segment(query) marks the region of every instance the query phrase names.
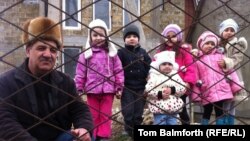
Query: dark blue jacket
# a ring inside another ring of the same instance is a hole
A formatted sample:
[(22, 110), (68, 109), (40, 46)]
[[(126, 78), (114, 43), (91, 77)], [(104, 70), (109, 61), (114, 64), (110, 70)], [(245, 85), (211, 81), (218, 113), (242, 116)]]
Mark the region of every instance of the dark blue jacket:
[(118, 52), (118, 56), (119, 56), (122, 63), (124, 69), (125, 81), (125, 87), (129, 88), (133, 90), (141, 90), (145, 89), (146, 81), (150, 67), (151, 59), (149, 55), (147, 54), (146, 50), (140, 47), (139, 45), (135, 47), (127, 45), (125, 45), (125, 48), (119, 49)]

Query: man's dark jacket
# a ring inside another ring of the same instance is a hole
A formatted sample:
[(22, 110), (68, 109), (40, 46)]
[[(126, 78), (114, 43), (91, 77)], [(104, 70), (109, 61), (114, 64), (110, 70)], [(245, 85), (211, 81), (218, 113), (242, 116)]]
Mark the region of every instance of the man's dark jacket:
[[(87, 105), (82, 101), (77, 96), (75, 85), (73, 79), (66, 75), (60, 72), (55, 70), (50, 73), (50, 79), (51, 85), (44, 84), (50, 88), (50, 92), (47, 96), (46, 107), (42, 107), (43, 111), (41, 109), (40, 99), (37, 99), (36, 95), (37, 90), (33, 87), (38, 83), (36, 83), (37, 79), (31, 76), (27, 68), (28, 59), (26, 59), (25, 63), (19, 67), (15, 69), (9, 71), (5, 73), (0, 76), (0, 140), (33, 141), (39, 140), (40, 141), (46, 141), (55, 140), (56, 137), (64, 131), (70, 131), (72, 125), (76, 128), (84, 128), (89, 131), (93, 129), (93, 123), (92, 119), (91, 114)], [(49, 113), (45, 109), (49, 109)], [(42, 113), (45, 116), (41, 116)]]

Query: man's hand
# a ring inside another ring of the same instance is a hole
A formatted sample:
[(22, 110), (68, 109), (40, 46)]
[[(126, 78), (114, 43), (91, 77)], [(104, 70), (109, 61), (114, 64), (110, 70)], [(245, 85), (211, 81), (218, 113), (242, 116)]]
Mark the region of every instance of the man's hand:
[(78, 129), (71, 130), (71, 133), (76, 136), (79, 137), (79, 141), (91, 141), (91, 137), (89, 132), (88, 134), (88, 131), (86, 129), (82, 128), (78, 128)]

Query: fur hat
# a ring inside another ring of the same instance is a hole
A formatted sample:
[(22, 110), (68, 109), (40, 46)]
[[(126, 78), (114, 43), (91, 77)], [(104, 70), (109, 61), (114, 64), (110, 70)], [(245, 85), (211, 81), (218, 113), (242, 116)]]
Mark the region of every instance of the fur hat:
[(151, 66), (155, 68), (155, 69), (159, 69), (160, 65), (163, 63), (167, 62), (172, 64), (173, 66), (173, 70), (177, 71), (179, 69), (179, 65), (175, 62), (175, 52), (173, 51), (163, 51), (154, 55), (155, 61), (151, 63)]
[[(37, 38), (40, 39), (48, 39), (52, 40), (56, 42), (58, 48), (60, 49), (62, 48), (62, 44), (61, 29), (59, 24), (57, 24), (52, 20), (46, 17), (39, 17), (32, 19), (25, 22), (23, 29), (24, 31), (22, 35), (22, 43), (27, 43)], [(25, 47), (26, 49), (26, 46)]]
[[(100, 27), (104, 29), (106, 33), (107, 37), (108, 35), (108, 28), (106, 24), (103, 20), (97, 19), (93, 20), (92, 22), (90, 22), (88, 31), (88, 35), (86, 43), (85, 48), (82, 49), (85, 50), (84, 55), (85, 55), (85, 59), (86, 59), (90, 58), (93, 54), (90, 43), (90, 39), (91, 37), (90, 33), (90, 29), (92, 29), (96, 27)], [(114, 57), (117, 53), (117, 49), (116, 49), (114, 44), (109, 41), (111, 40), (110, 37), (109, 37), (105, 39), (109, 39), (108, 40), (109, 56), (112, 57)]]
[(222, 35), (222, 34), (225, 29), (230, 27), (234, 29), (235, 33), (237, 33), (239, 28), (239, 27), (235, 20), (234, 20), (230, 18), (228, 19), (223, 21), (219, 26), (219, 34)]
[(209, 31), (206, 31), (202, 33), (199, 37), (197, 41), (197, 47), (200, 49), (203, 47), (206, 42), (211, 41), (215, 43), (215, 47), (218, 46), (219, 39), (218, 36), (217, 36), (213, 33)]
[(178, 41), (182, 41), (183, 35), (181, 28), (176, 24), (170, 24), (166, 26), (162, 33), (163, 36), (167, 36), (167, 33), (172, 32), (174, 32), (176, 34), (177, 38)]
[(137, 36), (139, 40), (140, 38), (140, 34), (139, 30), (137, 26), (132, 24), (132, 25), (127, 26), (124, 30), (123, 34), (123, 38), (125, 42), (125, 38), (130, 34), (133, 34)]

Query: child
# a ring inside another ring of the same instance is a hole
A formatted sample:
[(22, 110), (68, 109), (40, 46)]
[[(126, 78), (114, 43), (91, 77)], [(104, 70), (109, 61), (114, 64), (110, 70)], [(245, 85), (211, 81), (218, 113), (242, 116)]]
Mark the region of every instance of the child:
[(184, 104), (181, 98), (178, 98), (185, 93), (185, 85), (186, 85), (178, 74), (177, 72), (178, 68), (178, 64), (176, 63), (175, 62), (175, 52), (171, 51), (164, 51), (155, 55), (155, 61), (151, 63), (151, 66), (158, 71), (154, 71), (150, 73), (150, 77), (147, 83), (146, 88), (146, 93), (148, 94), (149, 106), (150, 111), (154, 114), (154, 124), (157, 125), (177, 125), (177, 113), (181, 112), (182, 108)]
[[(221, 68), (234, 69), (237, 73), (241, 82), (237, 85), (242, 85), (244, 88), (244, 84), (240, 67), (240, 64), (243, 60), (244, 54), (246, 51), (248, 47), (246, 39), (244, 37), (240, 37), (238, 40), (235, 36), (235, 35), (238, 31), (238, 24), (232, 19), (227, 19), (222, 22), (219, 27), (219, 33), (222, 38), (220, 45), (225, 51), (225, 54), (227, 58), (224, 60), (220, 60), (218, 63)], [(228, 112), (227, 118), (225, 118), (225, 123), (229, 125), (234, 125), (235, 107), (235, 103), (234, 99), (229, 101), (225, 102), (223, 106), (224, 110)], [(241, 93), (245, 92), (244, 90), (243, 88), (243, 90), (238, 93)]]
[[(183, 80), (186, 84), (187, 90), (193, 89), (192, 88), (196, 81), (195, 74), (195, 69), (193, 65), (193, 59), (191, 53), (188, 51), (191, 49), (187, 49), (183, 47), (182, 39), (183, 37), (181, 29), (178, 25), (174, 24), (168, 24), (170, 25), (166, 26), (162, 33), (162, 35), (165, 37), (161, 39), (161, 45), (158, 51), (159, 52), (167, 50), (170, 51), (174, 51), (176, 54), (175, 59), (180, 68), (178, 71), (178, 73)], [(190, 123), (189, 115), (188, 114), (185, 105), (183, 108), (182, 112), (180, 114), (182, 125), (189, 125)], [(181, 97), (184, 103), (186, 104), (186, 99), (187, 95), (191, 92), (189, 91), (187, 91), (186, 94), (182, 95)], [(187, 48), (191, 48), (190, 46)]]
[[(200, 92), (195, 91), (200, 94), (201, 100), (201, 104), (202, 104), (204, 109), (203, 118), (201, 122), (202, 125), (208, 125), (213, 108), (215, 109), (216, 123), (216, 125), (223, 125), (224, 123), (223, 111), (222, 107), (225, 100), (231, 99), (234, 97), (233, 96), (230, 84), (225, 78), (225, 69), (222, 69), (218, 66), (217, 61), (218, 61), (225, 58), (223, 54), (217, 52), (215, 48), (218, 46), (218, 37), (210, 31), (207, 31), (202, 33), (198, 39), (197, 43), (197, 47), (201, 50), (198, 60), (196, 62), (198, 80), (201, 82), (198, 86)], [(196, 87), (197, 85), (193, 86)]]
[(111, 137), (111, 122), (110, 118), (112, 115), (112, 107), (114, 96), (116, 93), (118, 98), (119, 98), (123, 88), (124, 76), (121, 62), (117, 54), (117, 51), (115, 47), (109, 40), (108, 35), (108, 31), (107, 26), (104, 21), (97, 19), (92, 21), (89, 25), (88, 37), (85, 48), (85, 52), (80, 55), (76, 69), (75, 83), (78, 91), (81, 91), (87, 94), (87, 102), (90, 107), (91, 112), (93, 117), (95, 127), (94, 132), (94, 136), (96, 140), (107, 139)]
[(125, 48), (119, 49), (118, 54), (121, 60), (125, 75), (125, 88), (122, 95), (121, 99), (121, 103), (122, 113), (124, 117), (125, 127), (125, 133), (132, 137), (133, 129), (134, 125), (139, 125), (143, 122), (142, 116), (144, 109), (145, 101), (143, 96), (146, 83), (146, 79), (148, 75), (148, 72), (150, 68), (151, 59), (145, 50), (140, 46), (139, 42), (140, 36), (138, 27), (134, 25), (130, 25), (125, 28), (125, 29), (123, 33), (124, 36)]

